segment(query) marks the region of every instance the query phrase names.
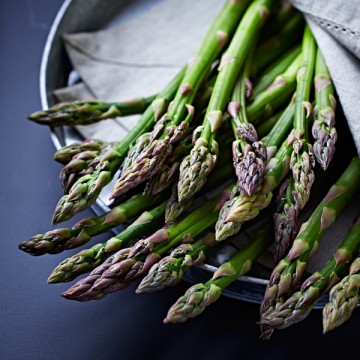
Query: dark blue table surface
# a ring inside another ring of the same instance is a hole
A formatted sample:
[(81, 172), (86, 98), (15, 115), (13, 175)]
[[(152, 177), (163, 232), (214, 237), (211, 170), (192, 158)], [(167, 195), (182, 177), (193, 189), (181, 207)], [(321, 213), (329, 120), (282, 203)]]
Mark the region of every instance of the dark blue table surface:
[[(316, 348), (321, 358), (358, 353), (357, 337), (360, 311), (356, 312), (350, 320), (339, 329), (327, 335), (322, 335), (321, 312), (316, 310), (303, 322), (286, 330), (276, 332), (270, 341), (259, 340), (258, 315), (258, 305), (222, 297), (198, 318), (181, 325), (163, 325), (162, 321), (168, 308), (187, 288), (188, 284), (183, 282), (177, 287), (152, 295), (138, 295), (134, 293), (135, 286), (111, 295), (100, 301), (80, 303), (65, 300), (58, 295), (69, 285), (47, 285), (46, 280), (49, 273), (60, 261), (76, 251), (54, 256), (32, 257), (18, 250), (18, 243), (35, 234), (49, 230), (53, 209), (61, 195), (58, 177), (60, 166), (51, 159), (55, 148), (50, 139), (48, 129), (26, 121), (26, 115), (40, 108), (38, 80), (41, 57), (44, 44), (55, 15), (62, 4), (62, 0), (26, 0), (8, 1), (0, 0), (0, 7), (0, 144), (2, 157), (0, 183), (1, 214), (0, 269), (1, 282), (0, 313), (0, 359), (15, 359), (139, 359), (146, 357), (153, 359), (227, 359), (251, 358), (256, 359), (273, 359), (299, 358), (305, 349)], [(85, 216), (94, 215), (90, 209), (64, 225), (70, 225)], [(97, 239), (106, 239), (106, 235)]]

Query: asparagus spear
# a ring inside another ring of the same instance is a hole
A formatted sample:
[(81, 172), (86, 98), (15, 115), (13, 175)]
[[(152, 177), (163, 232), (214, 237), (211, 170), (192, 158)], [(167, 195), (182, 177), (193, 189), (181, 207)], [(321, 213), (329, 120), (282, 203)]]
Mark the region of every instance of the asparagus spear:
[(215, 236), (214, 232), (209, 232), (203, 237), (192, 244), (190, 243), (182, 244), (177, 247), (167, 256), (163, 258), (157, 263), (154, 264), (150, 269), (147, 275), (143, 278), (136, 291), (136, 293), (148, 293), (157, 291), (169, 286), (174, 286), (180, 282), (183, 276), (183, 273), (191, 266), (202, 263), (206, 257), (206, 253), (216, 245)]
[(147, 109), (137, 123), (128, 133), (123, 140), (104, 154), (92, 174), (87, 174), (79, 179), (72, 187), (69, 192), (60, 199), (56, 207), (53, 217), (53, 225), (70, 219), (75, 214), (89, 207), (95, 202), (103, 187), (109, 183), (119, 168), (128, 151), (130, 145), (132, 145), (140, 135), (149, 130), (157, 120), (164, 112), (167, 105), (172, 99), (184, 74), (184, 68), (175, 77), (157, 97)]
[(293, 193), (294, 189), (294, 182), (293, 178), (290, 174), (287, 178), (285, 178), (280, 186), (275, 202), (276, 203), (275, 210), (273, 215), (275, 235), (274, 248), (275, 252), (274, 257), (277, 264), (286, 254), (294, 240), (298, 232), (298, 219), (296, 215)]
[[(188, 209), (192, 203), (193, 198), (188, 199), (181, 201), (178, 200), (177, 184), (173, 184), (172, 193), (168, 201), (165, 214), (165, 223), (172, 223), (176, 221), (182, 213)], [(200, 196), (215, 188), (225, 182), (232, 178), (233, 173), (233, 169), (229, 161), (227, 164), (226, 160), (222, 166), (218, 165), (217, 171), (211, 174), (208, 181), (203, 188), (199, 193), (199, 197)]]
[(216, 232), (216, 237), (217, 241), (221, 241), (239, 232), (242, 223), (256, 217), (260, 211), (268, 206), (272, 198), (272, 192), (286, 175), (289, 170), (289, 163), (292, 150), (293, 135), (291, 133), (276, 153), (277, 145), (282, 141), (284, 134), (284, 130), (288, 131), (293, 119), (294, 107), (291, 101), (287, 108), (282, 115), (269, 134), (263, 139), (263, 143), (267, 146), (269, 150), (277, 154), (270, 159), (266, 167), (266, 171), (263, 183), (260, 190), (255, 194), (249, 196), (245, 194), (240, 194), (239, 188), (235, 187), (232, 192), (229, 201), (226, 202), (220, 211), (219, 218), (215, 226)]
[(290, 168), (291, 168), (294, 180), (294, 190), (293, 194), (295, 199), (295, 210), (298, 214), (303, 208), (309, 199), (311, 187), (314, 181), (314, 173), (312, 169), (315, 164), (312, 152), (312, 147), (308, 141), (307, 128), (311, 113), (310, 93), (313, 80), (316, 50), (316, 43), (309, 27), (306, 25), (304, 33), (302, 45), (302, 63), (297, 75), (297, 84), (295, 100), (294, 127), (294, 132), (295, 140), (293, 144), (293, 152), (291, 156)]
[[(315, 252), (318, 243), (331, 225), (354, 195), (359, 188), (360, 180), (360, 158), (354, 157), (346, 169), (329, 191), (310, 216), (307, 221), (303, 223), (297, 236), (291, 248), (286, 257), (279, 262), (273, 271), (266, 289), (264, 297), (261, 306), (261, 318), (260, 322), (277, 307), (285, 302), (289, 293), (300, 280), (305, 269), (307, 260), (312, 253)], [(264, 326), (263, 333), (267, 333), (266, 325)]]
[(155, 195), (145, 196), (141, 194), (135, 195), (128, 200), (112, 209), (103, 215), (96, 217), (91, 217), (83, 219), (71, 228), (62, 228), (49, 231), (43, 234), (39, 234), (32, 237), (19, 245), (19, 249), (23, 250), (31, 255), (56, 254), (66, 250), (78, 247), (88, 242), (92, 236), (105, 232), (120, 224), (124, 223), (130, 219), (138, 215), (143, 211), (165, 200), (167, 196), (166, 192)]
[(80, 143), (75, 143), (65, 146), (60, 149), (56, 151), (53, 157), (55, 161), (65, 165), (69, 163), (75, 156), (83, 152), (94, 152), (94, 157), (98, 155), (99, 152), (109, 145), (109, 143), (105, 141), (97, 139), (87, 139)]
[(337, 140), (337, 132), (335, 126), (335, 113), (336, 101), (334, 95), (334, 88), (329, 71), (320, 50), (318, 48), (316, 60), (314, 86), (315, 84), (315, 98), (314, 121), (312, 129), (312, 133), (315, 140), (313, 147), (314, 154), (317, 161), (323, 170), (327, 169), (333, 157), (335, 149), (335, 144)]
[(72, 280), (84, 273), (89, 272), (101, 264), (113, 253), (128, 245), (130, 242), (135, 240), (139, 237), (144, 235), (155, 228), (162, 223), (166, 205), (165, 201), (153, 209), (142, 213), (137, 219), (124, 230), (104, 243), (99, 243), (88, 249), (85, 249), (74, 255), (62, 261), (51, 273), (48, 279), (48, 283), (52, 283), (67, 282)]
[(150, 267), (159, 260), (167, 252), (181, 243), (190, 241), (208, 227), (215, 223), (218, 213), (218, 209), (221, 205), (227, 193), (223, 193), (210, 200), (190, 214), (180, 222), (169, 227), (161, 229), (146, 239), (138, 241), (133, 247), (121, 250), (116, 253), (109, 258), (101, 265), (90, 273), (90, 275), (78, 282), (61, 295), (72, 300), (84, 301), (100, 299), (112, 292), (120, 290), (124, 288), (132, 281), (146, 274)]
[(238, 187), (243, 191), (250, 196), (257, 190), (258, 186), (262, 183), (265, 170), (265, 166), (267, 159), (267, 152), (262, 142), (258, 140), (258, 136), (254, 126), (249, 123), (246, 112), (246, 99), (251, 96), (251, 83), (249, 78), (250, 66), (252, 59), (252, 52), (251, 50), (245, 62), (244, 67), (238, 80), (234, 87), (231, 101), (228, 106), (228, 111), (232, 118), (231, 120), (234, 131), (235, 139), (232, 144), (233, 158), (233, 162), (236, 174), (238, 178)]
[(220, 296), (222, 291), (233, 282), (246, 273), (251, 269), (253, 263), (266, 249), (270, 245), (272, 237), (271, 224), (268, 223), (255, 234), (254, 239), (246, 246), (235, 254), (231, 259), (220, 266), (216, 271), (211, 279), (204, 284), (200, 283), (194, 285), (187, 290), (185, 294), (178, 299), (170, 308), (166, 317), (163, 323), (181, 323), (202, 313), (206, 307), (216, 301)]
[(110, 143), (97, 151), (82, 151), (73, 156), (71, 160), (60, 170), (60, 178), (62, 187), (64, 191), (64, 194), (68, 194), (70, 190), (77, 180), (79, 180), (81, 177), (94, 172), (96, 167), (101, 160), (103, 155), (112, 148), (117, 145), (114, 143)]
[[(154, 176), (161, 168), (167, 157), (171, 154), (174, 144), (180, 141), (184, 135), (194, 114), (193, 101), (201, 85), (210, 72), (212, 65), (221, 53), (228, 40), (231, 36), (248, 4), (249, 0), (238, 2), (228, 0), (220, 11), (207, 34), (194, 59), (189, 62), (184, 78), (167, 113), (163, 116), (157, 124), (149, 137), (148, 141), (144, 143), (140, 138), (143, 146), (138, 155), (133, 158), (131, 164), (121, 175), (115, 184), (112, 190), (111, 198), (115, 198), (119, 196), (123, 193)], [(137, 144), (133, 146), (136, 148)]]
[(158, 95), (152, 95), (147, 97), (135, 99), (123, 102), (106, 102), (99, 100), (92, 100), (68, 102), (61, 102), (53, 106), (48, 109), (35, 112), (29, 115), (28, 119), (33, 121), (39, 124), (54, 127), (63, 126), (88, 125), (107, 119), (136, 114), (142, 114)]
[[(360, 258), (359, 256), (350, 264), (349, 274), (342, 279), (337, 285), (331, 287), (329, 299), (328, 303), (323, 307), (323, 333), (326, 333), (338, 327), (348, 320), (359, 303), (360, 293)], [(351, 231), (358, 239), (360, 238), (359, 234), (360, 230), (360, 218), (358, 218)]]
[(360, 249), (360, 222), (358, 222), (349, 232), (337, 250), (334, 257), (328, 261), (326, 265), (321, 270), (314, 273), (304, 281), (300, 290), (291, 295), (284, 303), (278, 306), (272, 311), (261, 318), (261, 323), (267, 327), (271, 327), (267, 331), (266, 337), (269, 337), (273, 329), (284, 329), (303, 320), (309, 315), (315, 304), (327, 290), (339, 282), (344, 275), (349, 264)]
[(180, 175), (178, 185), (178, 199), (181, 201), (189, 198), (199, 191), (206, 181), (207, 177), (214, 167), (218, 156), (218, 145), (215, 139), (217, 130), (221, 127), (222, 123), (223, 111), (229, 100), (232, 89), (246, 58), (248, 52), (252, 45), (252, 43), (257, 37), (265, 19), (273, 6), (273, 0), (256, 0), (249, 6), (234, 35), (228, 48), (222, 57), (219, 67), (219, 72), (207, 109), (201, 131), (196, 131), (196, 136), (194, 146), (189, 155), (185, 157), (180, 166)]

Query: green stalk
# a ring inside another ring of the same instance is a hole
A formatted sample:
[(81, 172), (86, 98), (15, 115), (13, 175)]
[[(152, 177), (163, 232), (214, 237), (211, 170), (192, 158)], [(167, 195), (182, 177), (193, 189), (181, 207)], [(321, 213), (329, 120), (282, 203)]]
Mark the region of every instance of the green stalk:
[(266, 289), (261, 308), (261, 316), (265, 319), (267, 315), (273, 311), (277, 307), (284, 303), (288, 297), (289, 293), (300, 280), (305, 269), (307, 260), (316, 250), (318, 243), (329, 228), (335, 221), (338, 216), (359, 189), (360, 179), (360, 158), (354, 157), (344, 172), (332, 187), (310, 216), (307, 221), (303, 223), (297, 236), (287, 256), (279, 262), (273, 271)]
[(227, 43), (232, 37), (237, 25), (250, 2), (249, 0), (241, 1), (236, 1), (228, 0), (220, 11), (206, 35), (194, 58), (190, 62), (184, 78), (180, 86), (168, 115), (172, 120), (172, 124), (178, 125), (182, 119), (183, 115), (186, 111), (186, 104), (191, 104), (191, 93), (196, 93), (197, 88), (200, 86), (205, 75), (208, 74), (213, 63), (225, 47)]
[(214, 138), (217, 131), (221, 126), (223, 121), (223, 112), (229, 100), (232, 90), (254, 40), (257, 38), (266, 16), (270, 13), (274, 0), (256, 0), (249, 7), (242, 18), (229, 46), (223, 55), (219, 67), (219, 71), (211, 97), (208, 105), (203, 124), (199, 132), (191, 152), (182, 162), (180, 166), (180, 176), (178, 184), (178, 197), (180, 201), (190, 198), (205, 184), (207, 177), (214, 167), (218, 156), (218, 145)]
[(251, 242), (246, 246), (240, 250), (227, 262), (221, 265), (216, 271), (211, 279), (204, 284), (200, 283), (189, 288), (183, 296), (179, 298), (169, 310), (167, 316), (164, 320), (164, 323), (181, 323), (202, 313), (206, 307), (216, 301), (220, 296), (223, 290), (241, 276), (247, 273), (251, 268), (253, 263), (266, 249), (270, 245), (272, 236), (271, 223), (267, 223), (264, 227), (258, 230)]
[(266, 68), (259, 76), (257, 76), (254, 82), (254, 88), (252, 94), (252, 98), (254, 98), (267, 89), (275, 79), (276, 77), (286, 71), (286, 70), (301, 52), (301, 45), (297, 45), (289, 50), (273, 63)]
[[(327, 290), (337, 284), (344, 275), (349, 265), (360, 249), (360, 223), (358, 222), (355, 226), (351, 228), (349, 232), (337, 250), (334, 258), (331, 258), (321, 270), (314, 273), (304, 281), (300, 290), (291, 295), (284, 303), (278, 306), (271, 312), (266, 314), (262, 319), (262, 324), (272, 329), (284, 329), (305, 319), (314, 307), (315, 304)], [(270, 332), (268, 328), (267, 338)], [(324, 307), (324, 313), (327, 311)]]
[(313, 147), (314, 154), (317, 161), (324, 171), (327, 169), (333, 157), (335, 150), (335, 144), (337, 140), (337, 132), (335, 126), (335, 115), (336, 101), (334, 95), (335, 89), (328, 69), (324, 59), (319, 49), (318, 48), (316, 61), (314, 85), (315, 87), (315, 118), (312, 129), (312, 133), (315, 140)]
[(302, 131), (307, 138), (307, 131), (308, 125), (307, 121), (309, 117), (308, 110), (303, 102), (309, 102), (312, 85), (314, 71), (316, 51), (316, 43), (310, 29), (307, 25), (304, 32), (304, 36), (302, 44), (302, 61), (297, 76), (297, 83), (295, 101), (294, 130)]
[(280, 1), (274, 9), (274, 13), (270, 22), (266, 24), (260, 38), (263, 42), (264, 41), (278, 33), (298, 11), (293, 6), (290, 2), (286, 1)]
[[(144, 144), (137, 157), (135, 157), (131, 165), (124, 171), (116, 182), (112, 190), (111, 198), (116, 198), (130, 189), (147, 180), (158, 172), (161, 168), (166, 159), (171, 153), (173, 149), (173, 145), (181, 140), (186, 132), (190, 122), (194, 114), (194, 109), (193, 105), (194, 99), (206, 77), (209, 75), (213, 64), (222, 52), (228, 41), (231, 37), (242, 15), (249, 4), (249, 0), (245, 0), (240, 2), (236, 1), (228, 0), (225, 4), (213, 23), (197, 53), (194, 58), (190, 60), (183, 80), (168, 111), (160, 120), (155, 127), (150, 136), (148, 141)], [(139, 141), (143, 143), (141, 138)]]
[(48, 279), (48, 283), (55, 283), (71, 281), (82, 274), (92, 271), (106, 260), (110, 255), (110, 254), (120, 250), (141, 236), (143, 236), (151, 231), (155, 230), (158, 226), (162, 224), (166, 206), (166, 201), (165, 201), (153, 209), (142, 213), (137, 219), (124, 230), (104, 243), (99, 243), (88, 249), (85, 249), (74, 255), (62, 261), (51, 273)]
[[(280, 144), (283, 140), (287, 134), (289, 134), (293, 126), (294, 110), (294, 102), (295, 101), (291, 100), (284, 111), (281, 114), (280, 118), (275, 123), (270, 131), (266, 136), (262, 138), (262, 141), (267, 148), (271, 147), (277, 149), (278, 144)], [(261, 127), (259, 127), (257, 132), (259, 132)], [(268, 120), (263, 124), (265, 125)]]
[(312, 185), (314, 181), (314, 173), (312, 168), (316, 164), (312, 154), (312, 148), (308, 140), (308, 124), (311, 118), (312, 108), (310, 101), (310, 93), (312, 88), (315, 62), (316, 50), (317, 45), (309, 27), (306, 25), (304, 33), (302, 45), (302, 61), (301, 66), (297, 74), (297, 82), (295, 100), (294, 125), (294, 134), (295, 140), (293, 144), (293, 154), (292, 152), (290, 167), (292, 171), (294, 180), (294, 186), (295, 210), (298, 215), (309, 199)]
[(49, 231), (43, 234), (39, 234), (32, 237), (19, 245), (19, 249), (32, 255), (56, 254), (66, 250), (75, 248), (83, 245), (89, 241), (94, 236), (107, 231), (117, 226), (126, 222), (134, 217), (139, 215), (142, 211), (146, 210), (166, 199), (168, 195), (166, 192), (161, 194), (145, 196), (141, 194), (135, 195), (128, 200), (112, 209), (103, 215), (96, 217), (91, 217), (83, 219), (71, 228), (62, 228)]
[(280, 31), (268, 39), (258, 46), (255, 52), (253, 65), (251, 75), (254, 78), (268, 66), (276, 60), (279, 59), (282, 54), (298, 43), (301, 38), (298, 34), (301, 34), (304, 28), (304, 18), (302, 14), (298, 12), (293, 16), (290, 19), (280, 30)]
[(282, 109), (275, 114), (270, 117), (271, 118), (266, 119), (259, 125), (256, 128), (258, 135), (259, 138), (262, 138), (262, 140), (266, 137), (275, 125), (280, 118), (282, 114), (284, 111), (284, 109)]
[(246, 109), (248, 118), (250, 122), (255, 122), (260, 120), (264, 117), (267, 117), (289, 101), (295, 90), (296, 84), (296, 76), (301, 64), (302, 55), (300, 53), (285, 71), (285, 72), (278, 76), (266, 90), (261, 93), (250, 102)]
[(118, 170), (127, 153), (128, 149), (136, 140), (139, 136), (153, 127), (155, 121), (161, 116), (172, 99), (185, 73), (183, 68), (171, 81), (146, 110), (142, 116), (132, 129), (127, 134), (123, 140), (104, 154), (93, 172), (78, 179), (67, 194), (60, 199), (56, 207), (53, 217), (53, 225), (70, 219), (75, 214), (91, 206), (97, 199), (101, 191), (112, 179)]
[(39, 111), (32, 113), (27, 118), (39, 124), (54, 127), (65, 126), (88, 125), (108, 119), (112, 119), (117, 117), (137, 114), (141, 114), (148, 108), (158, 95), (157, 94), (146, 97), (134, 99), (123, 102), (106, 102), (99, 100), (94, 100), (67, 102), (58, 103), (46, 110)]

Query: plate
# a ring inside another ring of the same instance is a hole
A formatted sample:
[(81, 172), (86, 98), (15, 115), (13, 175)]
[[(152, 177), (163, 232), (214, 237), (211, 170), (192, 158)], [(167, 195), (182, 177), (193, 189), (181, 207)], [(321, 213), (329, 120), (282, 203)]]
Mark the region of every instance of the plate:
[[(54, 96), (53, 91), (67, 86), (74, 80), (70, 75), (73, 70), (62, 41), (61, 35), (65, 33), (74, 33), (94, 31), (108, 27), (114, 21), (114, 14), (121, 15), (122, 10), (129, 4), (131, 0), (89, 0), (85, 1), (77, 0), (66, 0), (60, 9), (53, 23), (44, 48), (41, 65), (40, 76), (40, 91), (42, 106), (44, 110), (58, 102)], [(222, 292), (225, 295), (240, 300), (256, 303), (261, 303), (271, 270), (266, 264), (271, 254), (265, 253), (253, 267), (248, 276), (242, 276)], [(185, 275), (183, 279), (191, 283), (195, 283), (207, 281), (220, 263), (226, 261), (238, 250), (239, 240), (218, 245), (216, 254), (210, 254), (205, 263), (191, 268)], [(61, 127), (50, 129), (50, 135), (56, 149), (74, 142), (83, 140), (82, 136), (72, 127)], [(97, 216), (109, 210), (108, 196), (112, 187), (113, 181), (105, 188), (92, 208)], [(316, 308), (322, 308), (328, 297), (325, 296), (316, 304)], [(245, 242), (249, 237), (252, 229), (243, 232), (241, 236)], [(150, 1), (138, 0), (139, 7), (145, 7)]]

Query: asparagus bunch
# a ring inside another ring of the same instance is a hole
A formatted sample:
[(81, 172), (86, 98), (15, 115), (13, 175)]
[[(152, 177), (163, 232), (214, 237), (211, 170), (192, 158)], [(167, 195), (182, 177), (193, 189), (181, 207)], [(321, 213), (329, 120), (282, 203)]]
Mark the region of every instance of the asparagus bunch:
[[(303, 320), (309, 315), (315, 304), (328, 289), (333, 287), (344, 276), (345, 272), (353, 258), (360, 251), (360, 223), (358, 222), (355, 226), (351, 228), (348, 234), (337, 249), (335, 254), (320, 271), (315, 272), (304, 281), (300, 290), (294, 293), (282, 304), (278, 306), (271, 312), (262, 317), (262, 324), (264, 324), (272, 329), (284, 329)], [(324, 308), (324, 312), (331, 318), (334, 308), (330, 306)], [(332, 319), (336, 319), (336, 314)]]
[[(51, 274), (48, 281), (52, 283), (64, 281), (70, 281), (82, 273), (90, 271), (101, 264), (110, 254), (119, 250), (140, 236), (145, 234), (156, 225), (161, 225), (165, 211), (168, 209), (168, 200), (165, 200), (164, 202), (152, 209), (145, 212), (124, 230), (115, 236), (111, 238), (105, 243), (97, 244), (88, 249), (82, 250), (81, 252), (70, 257), (61, 262)], [(226, 164), (219, 168), (218, 172), (212, 174), (204, 189), (204, 193), (215, 190), (219, 186), (231, 178), (232, 172), (231, 164)], [(106, 228), (99, 228), (95, 231), (92, 227), (87, 227), (87, 233), (97, 234), (109, 230)], [(150, 196), (139, 195), (133, 197), (139, 199), (156, 198), (154, 195)], [(167, 197), (168, 193), (162, 194), (164, 200)], [(118, 206), (122, 208), (124, 204)], [(84, 222), (90, 222), (90, 219)], [(63, 238), (64, 243), (67, 240)], [(63, 247), (66, 247), (66, 242)], [(160, 199), (155, 202), (158, 203)]]
[[(297, 233), (299, 214), (309, 199), (311, 186), (314, 180), (312, 148), (307, 135), (311, 113), (314, 118), (312, 132), (314, 140), (313, 151), (318, 163), (326, 171), (333, 156), (337, 135), (335, 127), (335, 93), (329, 72), (308, 26), (304, 26), (303, 16), (292, 7), (275, 0), (227, 0), (208, 32), (196, 54), (163, 91), (156, 95), (122, 103), (107, 103), (97, 100), (58, 104), (47, 110), (29, 115), (30, 120), (53, 127), (83, 125), (128, 114), (143, 113), (139, 121), (124, 140), (115, 143), (93, 140), (67, 146), (56, 152), (53, 159), (64, 165), (60, 175), (65, 194), (56, 207), (53, 219), (54, 224), (67, 220), (94, 203), (101, 191), (120, 170), (120, 176), (112, 190), (111, 199), (116, 199), (142, 183), (141, 192), (101, 216), (84, 219), (68, 229), (57, 229), (35, 236), (19, 245), (20, 249), (32, 255), (53, 254), (85, 244), (94, 236), (124, 224), (121, 231), (103, 243), (98, 243), (62, 261), (50, 274), (48, 283), (68, 282), (85, 273), (91, 272), (62, 294), (65, 298), (81, 301), (100, 299), (108, 294), (126, 288), (133, 280), (144, 277), (136, 292), (152, 292), (178, 283), (187, 269), (202, 262), (220, 241), (238, 233), (245, 222), (255, 218), (261, 210), (268, 208), (275, 193), (278, 197), (273, 215), (275, 226), (275, 250), (278, 264), (273, 270), (261, 307), (260, 323), (264, 338), (269, 337), (274, 329), (284, 328), (305, 318), (325, 291), (332, 287), (329, 304), (324, 309), (324, 332), (331, 330), (349, 318), (359, 297), (359, 260), (354, 260), (349, 273), (337, 287), (332, 286), (341, 279), (360, 248), (358, 221), (326, 266), (309, 277), (299, 291), (293, 292), (304, 272), (307, 260), (316, 249), (318, 242), (359, 188), (360, 172), (360, 158), (355, 158)], [(208, 282), (194, 285), (170, 308), (164, 323), (182, 322), (201, 313), (205, 307), (218, 299), (224, 289), (246, 272), (272, 242), (271, 222), (267, 222), (249, 243), (227, 262), (221, 265)], [(231, 124), (235, 134), (235, 140), (231, 149), (226, 126)], [(214, 197), (223, 188), (238, 174), (238, 182)], [(197, 193), (199, 205), (194, 210), (190, 208)], [(312, 85), (315, 91), (314, 112), (311, 105)], [(232, 149), (235, 170), (229, 162)], [(197, 120), (203, 121), (194, 131)]]
[(184, 295), (179, 298), (170, 308), (166, 317), (163, 323), (181, 323), (202, 313), (206, 307), (216, 301), (220, 296), (222, 291), (239, 277), (247, 273), (251, 268), (253, 263), (266, 249), (270, 244), (272, 239), (271, 224), (268, 224), (259, 230), (249, 244), (239, 251), (228, 261), (224, 263), (216, 270), (211, 279), (204, 284), (196, 284), (189, 288)]
[(313, 212), (306, 222), (303, 223), (297, 236), (291, 248), (286, 257), (277, 264), (272, 273), (264, 295), (260, 310), (261, 317), (260, 322), (264, 337), (269, 337), (273, 330), (267, 326), (266, 320), (268, 316), (286, 301), (291, 290), (300, 280), (306, 267), (307, 259), (315, 252), (318, 243), (329, 228), (335, 221), (338, 216), (359, 189), (360, 171), (360, 158), (354, 157), (344, 172), (331, 188)]
[(249, 2), (248, 0), (237, 2), (228, 0), (220, 11), (208, 32), (203, 42), (194, 58), (188, 64), (184, 78), (169, 109), (155, 126), (153, 131), (148, 136), (146, 140), (138, 139), (142, 146), (139, 151), (137, 142), (134, 146), (136, 154), (132, 159), (131, 163), (121, 175), (115, 184), (112, 190), (111, 198), (115, 198), (119, 196), (123, 193), (154, 176), (161, 168), (166, 159), (171, 153), (173, 149), (173, 145), (182, 139), (194, 115), (194, 109), (193, 105), (194, 99), (202, 84), (211, 71), (211, 66), (222, 52), (238, 23)]
[(161, 194), (145, 196), (141, 194), (134, 195), (128, 200), (112, 209), (106, 213), (100, 216), (86, 218), (80, 221), (71, 228), (61, 228), (52, 230), (45, 233), (36, 235), (25, 241), (19, 245), (19, 249), (32, 255), (55, 254), (59, 253), (65, 250), (72, 249), (83, 245), (89, 241), (93, 236), (107, 231), (119, 225), (124, 223), (138, 215), (143, 211), (148, 209), (166, 199), (166, 193), (159, 193)]
[(123, 102), (106, 102), (99, 100), (92, 100), (68, 102), (61, 102), (53, 106), (48, 109), (35, 112), (29, 115), (28, 119), (33, 121), (39, 124), (54, 127), (62, 126), (89, 125), (103, 120), (116, 118), (117, 117), (143, 113), (151, 104), (158, 95), (152, 95), (147, 97), (135, 99)]
[(66, 298), (81, 301), (93, 300), (102, 298), (108, 294), (125, 288), (130, 282), (146, 274), (152, 265), (160, 260), (163, 255), (183, 242), (193, 241), (193, 238), (198, 235), (208, 227), (215, 223), (218, 214), (218, 210), (225, 198), (227, 190), (207, 202), (203, 205), (191, 213), (181, 221), (169, 227), (160, 229), (149, 237), (143, 240), (140, 240), (132, 247), (120, 250), (110, 257), (101, 265), (92, 271), (89, 276), (81, 280), (61, 295)]
[(194, 140), (194, 146), (189, 155), (185, 157), (180, 166), (180, 175), (178, 185), (178, 199), (181, 201), (189, 198), (201, 189), (207, 180), (207, 177), (214, 167), (218, 156), (218, 145), (216, 141), (216, 132), (221, 127), (223, 119), (223, 111), (229, 100), (232, 89), (246, 58), (248, 52), (251, 48), (253, 42), (257, 37), (266, 18), (272, 10), (273, 0), (256, 0), (248, 8), (235, 33), (227, 50), (222, 56), (219, 68), (219, 72), (207, 109), (202, 127), (196, 132), (196, 136)]
[[(358, 304), (360, 296), (360, 257), (358, 257), (350, 264), (349, 274), (342, 279), (338, 284), (331, 287), (329, 299), (328, 303), (323, 307), (323, 332), (326, 333), (338, 327), (350, 318)], [(360, 219), (358, 217), (348, 235), (348, 237), (353, 236), (355, 241), (360, 238), (359, 234), (360, 230)], [(350, 254), (346, 250), (338, 254), (337, 258), (344, 259), (343, 261), (350, 261)]]
[(85, 249), (74, 255), (62, 261), (51, 273), (48, 279), (48, 283), (52, 283), (67, 282), (73, 280), (80, 275), (84, 273), (89, 272), (97, 267), (101, 264), (113, 253), (128, 245), (133, 241), (137, 240), (137, 238), (142, 237), (162, 224), (166, 205), (165, 201), (151, 210), (143, 212), (140, 216), (125, 229), (115, 236), (112, 237), (104, 243), (100, 243), (96, 244), (89, 249)]
[(315, 140), (313, 147), (314, 154), (317, 161), (323, 170), (327, 169), (333, 157), (335, 150), (335, 144), (337, 140), (337, 132), (335, 128), (335, 115), (336, 101), (334, 95), (334, 88), (329, 71), (320, 50), (318, 50), (316, 60), (315, 77), (314, 81), (315, 89), (315, 98), (314, 121), (312, 128), (312, 134)]

